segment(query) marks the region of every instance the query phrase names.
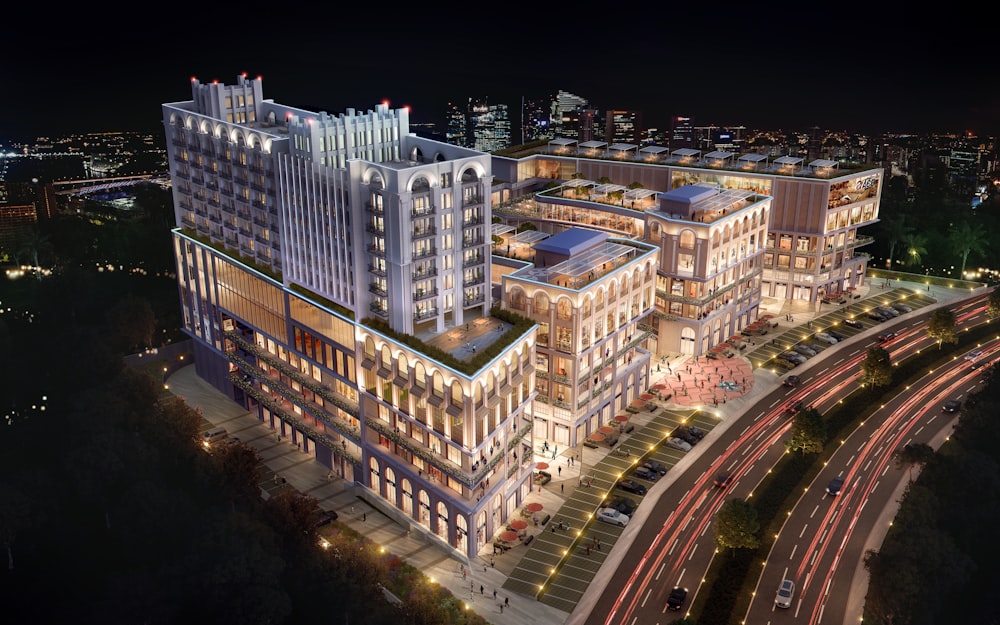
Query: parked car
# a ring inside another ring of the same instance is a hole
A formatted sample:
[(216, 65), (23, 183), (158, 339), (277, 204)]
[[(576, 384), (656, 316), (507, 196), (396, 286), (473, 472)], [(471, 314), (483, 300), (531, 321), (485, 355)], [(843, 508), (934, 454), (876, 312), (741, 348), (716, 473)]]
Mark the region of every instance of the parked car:
[(832, 496), (836, 496), (840, 494), (844, 484), (844, 477), (838, 476), (832, 479), (829, 483), (825, 491)]
[(878, 335), (877, 338), (879, 342), (886, 343), (894, 339), (898, 336), (896, 332), (889, 332), (883, 333)]
[(847, 300), (843, 296), (838, 294), (827, 296), (822, 298), (821, 302), (825, 304), (831, 304), (836, 303), (841, 304), (845, 304)]
[(678, 426), (672, 431), (672, 436), (680, 439), (692, 446), (696, 444), (700, 439), (692, 434), (687, 426)]
[(642, 466), (661, 475), (665, 475), (668, 470), (667, 466), (655, 460), (650, 459), (644, 462)]
[(796, 387), (801, 381), (799, 375), (788, 375), (783, 379), (782, 384), (789, 387)]
[(793, 362), (781, 357), (776, 357), (772, 362), (777, 366), (783, 369), (788, 370), (792, 369), (797, 366), (797, 363)]
[(913, 309), (909, 305), (901, 303), (894, 303), (891, 307), (896, 310), (903, 314), (907, 313), (912, 312)]
[(832, 329), (827, 329), (827, 333), (839, 341), (846, 340), (847, 336), (837, 331)]
[(817, 332), (814, 334), (814, 338), (829, 344), (836, 344), (839, 340), (826, 332)]
[(880, 322), (886, 321), (887, 317), (878, 311), (873, 309), (866, 313), (866, 316), (871, 319)]
[(608, 508), (602, 508), (597, 511), (597, 519), (601, 521), (622, 527), (625, 527), (629, 521), (629, 517), (616, 509), (607, 507)]
[(659, 473), (648, 468), (642, 465), (640, 465), (634, 469), (633, 474), (634, 476), (651, 482), (655, 482), (660, 477)]
[(620, 488), (628, 492), (643, 496), (647, 493), (647, 488), (643, 485), (631, 479), (625, 479), (618, 483)]
[(602, 505), (606, 508), (612, 508), (630, 517), (634, 514), (638, 504), (633, 500), (622, 495), (617, 495), (605, 500)]
[(899, 317), (900, 312), (891, 307), (887, 306), (877, 306), (876, 310), (884, 315), (889, 318)]
[(810, 346), (803, 344), (798, 344), (793, 346), (793, 350), (803, 355), (808, 356), (815, 356), (818, 352)]
[(777, 592), (775, 602), (775, 606), (782, 608), (790, 608), (795, 588), (793, 580), (783, 579)]
[(790, 351), (785, 351), (780, 354), (779, 357), (794, 363), (801, 364), (805, 363), (807, 359), (805, 356), (797, 352), (789, 350)]
[(733, 474), (726, 472), (718, 474), (714, 480), (713, 485), (719, 488), (725, 488), (731, 483), (733, 479)]
[(961, 406), (961, 401), (954, 399), (950, 399), (943, 404), (942, 409), (944, 412), (951, 413), (958, 411)]
[(685, 426), (690, 434), (700, 440), (706, 436), (707, 432), (695, 426)]
[(672, 611), (679, 611), (682, 607), (687, 595), (688, 591), (686, 588), (680, 587), (679, 586), (673, 588), (670, 593), (667, 600), (667, 608)]
[(691, 450), (692, 446), (688, 443), (680, 438), (674, 437), (669, 437), (665, 442), (666, 445), (672, 448), (686, 452)]
[(850, 327), (857, 329), (862, 329), (864, 325), (860, 321), (854, 318), (845, 318), (843, 321), (844, 324)]

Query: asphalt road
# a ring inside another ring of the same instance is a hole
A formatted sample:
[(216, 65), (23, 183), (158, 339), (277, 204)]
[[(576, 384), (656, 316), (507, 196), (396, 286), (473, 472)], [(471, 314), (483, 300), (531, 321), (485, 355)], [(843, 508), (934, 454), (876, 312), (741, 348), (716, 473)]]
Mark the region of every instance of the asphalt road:
[[(908, 352), (934, 345), (921, 328), (934, 306), (879, 324), (867, 320), (862, 330), (853, 330), (858, 339), (827, 348), (795, 371), (804, 379), (797, 388), (777, 387), (724, 427), (718, 427), (659, 483), (651, 511), (612, 573), (601, 577), (607, 579), (584, 622), (596, 625), (630, 625), (637, 622), (668, 622), (685, 614), (672, 615), (665, 610), (666, 598), (674, 584), (689, 588), (685, 610), (698, 594), (700, 583), (714, 556), (714, 535), (710, 526), (715, 512), (727, 497), (748, 497), (785, 450), (782, 442), (790, 420), (783, 410), (788, 402), (800, 398), (823, 412), (857, 385), (858, 364), (870, 345), (877, 342), (876, 335), (892, 329), (901, 335), (893, 349), (896, 360)], [(772, 576), (770, 570), (761, 585), (761, 603), (771, 607), (783, 570)], [(871, 515), (885, 508), (895, 509), (890, 488), (885, 487), (886, 500), (869, 502)], [(735, 480), (724, 490), (713, 486), (715, 475), (721, 471), (734, 472)], [(860, 599), (848, 592), (836, 599), (844, 606), (840, 612), (858, 613), (845, 607), (850, 596), (856, 604)], [(839, 569), (856, 578), (856, 567), (852, 561), (841, 565)], [(944, 302), (956, 310), (962, 306), (953, 301)], [(828, 616), (823, 622), (844, 622)], [(863, 523), (874, 523), (866, 516)], [(848, 590), (853, 584), (841, 583)], [(746, 622), (766, 622), (755, 619)]]

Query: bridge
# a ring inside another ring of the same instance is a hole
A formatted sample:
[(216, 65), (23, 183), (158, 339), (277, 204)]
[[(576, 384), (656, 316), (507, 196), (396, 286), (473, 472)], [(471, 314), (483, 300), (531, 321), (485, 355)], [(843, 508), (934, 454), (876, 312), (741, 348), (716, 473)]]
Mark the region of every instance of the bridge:
[(128, 176), (99, 178), (53, 182), (58, 195), (87, 195), (135, 185), (144, 182), (156, 182), (162, 178), (166, 178), (166, 174), (140, 174)]

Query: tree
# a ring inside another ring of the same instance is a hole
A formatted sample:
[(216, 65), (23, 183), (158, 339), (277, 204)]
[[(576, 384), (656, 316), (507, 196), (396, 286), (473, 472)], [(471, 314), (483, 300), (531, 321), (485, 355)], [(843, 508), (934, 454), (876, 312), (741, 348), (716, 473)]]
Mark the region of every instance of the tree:
[(760, 543), (759, 535), (760, 525), (756, 510), (746, 501), (742, 499), (729, 499), (722, 506), (716, 514), (715, 523), (716, 544), (721, 548), (736, 549), (756, 549)]
[(122, 338), (127, 349), (151, 347), (156, 327), (156, 320), (149, 301), (129, 294), (110, 309), (107, 314), (107, 320), (113, 331), (117, 332)]
[(987, 301), (987, 306), (986, 311), (990, 319), (995, 319), (1000, 317), (1000, 287), (995, 287), (991, 292)]
[(785, 441), (787, 451), (800, 451), (803, 455), (807, 453), (820, 453), (825, 443), (827, 432), (826, 425), (820, 413), (815, 408), (805, 408), (796, 413), (793, 419), (790, 438)]
[(910, 443), (892, 453), (892, 458), (897, 468), (901, 469), (905, 467), (909, 472), (909, 479), (912, 483), (912, 469), (914, 465), (924, 466), (932, 459), (935, 453), (934, 449), (925, 443)]
[(923, 258), (927, 253), (927, 236), (917, 233), (909, 233), (903, 236), (903, 240), (906, 256), (904, 263), (907, 267), (915, 267), (921, 264)]
[(878, 387), (885, 386), (891, 383), (892, 377), (892, 371), (891, 358), (889, 352), (880, 346), (873, 346), (868, 349), (865, 358), (861, 363), (861, 372), (860, 381), (862, 385), (872, 387)]
[(913, 228), (905, 222), (905, 214), (901, 214), (881, 221), (881, 228), (887, 239), (889, 246), (887, 263), (887, 267), (891, 269), (893, 259), (897, 245), (901, 243), (907, 235), (912, 234)]
[(986, 231), (982, 228), (974, 228), (967, 222), (963, 222), (951, 226), (948, 234), (948, 242), (954, 252), (961, 257), (961, 268), (959, 277), (964, 279), (966, 264), (969, 254), (973, 252), (980, 255), (985, 254), (988, 247), (988, 240), (986, 236)]
[(942, 343), (958, 343), (956, 320), (955, 315), (950, 309), (944, 308), (939, 308), (933, 312), (926, 325), (926, 333), (932, 338), (936, 339), (939, 343), (939, 349)]

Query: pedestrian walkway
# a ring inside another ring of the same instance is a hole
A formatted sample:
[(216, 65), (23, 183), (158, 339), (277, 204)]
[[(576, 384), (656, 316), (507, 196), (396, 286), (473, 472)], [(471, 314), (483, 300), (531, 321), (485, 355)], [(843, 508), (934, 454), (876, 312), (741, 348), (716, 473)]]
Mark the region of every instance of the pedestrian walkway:
[[(168, 379), (169, 388), (213, 424), (226, 427), (229, 433), (257, 449), (264, 463), (274, 472), (266, 479), (284, 479), (287, 485), (316, 498), (321, 508), (337, 511), (341, 521), (416, 567), (469, 605), (469, 609), (498, 625), (570, 625), (585, 620), (599, 594), (582, 592), (589, 587), (601, 587), (614, 571), (650, 505), (638, 507), (634, 523), (623, 530), (592, 523), (584, 532), (587, 517), (599, 504), (602, 496), (632, 460), (617, 455), (606, 445), (553, 450), (556, 454), (536, 448), (536, 462), (547, 462), (552, 481), (533, 491), (527, 502), (539, 505), (540, 518), (551, 516), (547, 526), (535, 526), (532, 516), (521, 517), (529, 523), (524, 536), (533, 536), (528, 546), (521, 540), (512, 541), (509, 549), (493, 552), (488, 548), (467, 568), (459, 555), (416, 526), (402, 525), (368, 502), (363, 488), (330, 475), (326, 468), (286, 439), (276, 438), (275, 433), (196, 375), (194, 365), (180, 369)], [(768, 354), (767, 343), (755, 339), (755, 344), (714, 359), (670, 354), (651, 375), (651, 386), (642, 402), (643, 409), (626, 412), (632, 431), (620, 437), (617, 449), (648, 449), (653, 436), (662, 441), (663, 432), (690, 418), (713, 418), (715, 427), (726, 428), (750, 406), (780, 383), (779, 375), (755, 365)], [(813, 323), (819, 328), (847, 315), (861, 315), (875, 300), (917, 293), (925, 285), (896, 282), (890, 290), (866, 285), (845, 305), (805, 304), (771, 300), (762, 301), (761, 311), (779, 324), (775, 338)], [(942, 305), (969, 296), (969, 292), (934, 287), (934, 305)], [(695, 445), (657, 485), (676, 478), (701, 447)], [(552, 523), (569, 523), (569, 529), (552, 533)], [(597, 551), (594, 539), (603, 535), (601, 551)], [(560, 575), (550, 576), (552, 567), (559, 566)], [(674, 384), (680, 371), (680, 389)]]

